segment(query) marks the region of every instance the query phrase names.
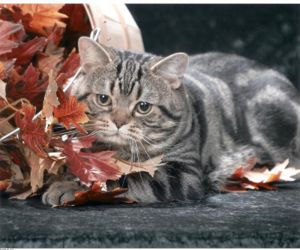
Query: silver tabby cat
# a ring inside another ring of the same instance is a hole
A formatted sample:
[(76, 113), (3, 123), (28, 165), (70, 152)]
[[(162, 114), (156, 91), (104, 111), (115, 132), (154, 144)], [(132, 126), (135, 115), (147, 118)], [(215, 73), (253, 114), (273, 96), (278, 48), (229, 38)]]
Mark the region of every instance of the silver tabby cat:
[[(293, 85), (282, 75), (255, 62), (239, 56), (220, 53), (208, 53), (189, 57), (184, 53), (176, 53), (164, 58), (148, 54), (139, 54), (126, 51), (119, 51), (100, 45), (83, 36), (79, 41), (79, 50), (83, 72), (81, 78), (74, 84), (71, 93), (87, 103), (91, 120), (86, 127), (89, 132), (96, 134), (99, 138), (99, 143), (95, 144), (95, 148), (117, 149), (119, 156), (127, 160), (142, 161), (163, 154), (163, 165), (158, 168), (153, 178), (146, 172), (131, 174), (115, 182), (110, 182), (109, 189), (119, 185), (129, 187), (126, 196), (139, 202), (151, 202), (201, 199), (212, 190), (216, 190), (233, 171), (238, 166), (254, 155), (261, 163), (282, 161), (289, 157), (291, 165), (298, 166), (300, 158), (300, 97)], [(72, 199), (75, 191), (83, 188), (74, 181), (54, 182), (43, 196), (43, 203), (53, 205), (60, 204)]]

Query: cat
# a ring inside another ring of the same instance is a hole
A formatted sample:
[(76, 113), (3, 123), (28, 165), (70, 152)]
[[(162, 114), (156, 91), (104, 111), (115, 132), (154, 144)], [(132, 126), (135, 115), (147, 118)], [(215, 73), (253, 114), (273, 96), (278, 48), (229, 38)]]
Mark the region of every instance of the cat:
[[(108, 188), (119, 186), (127, 187), (128, 191), (125, 196), (136, 201), (147, 203), (169, 201), (200, 200), (208, 194), (219, 189), (227, 178), (232, 174), (235, 168), (255, 156), (261, 163), (272, 162), (281, 162), (289, 157), (292, 166), (299, 166), (300, 154), (300, 95), (288, 79), (279, 73), (256, 62), (237, 55), (213, 52), (190, 56), (184, 53), (176, 53), (166, 57), (157, 56), (150, 54), (116, 50), (99, 44), (86, 37), (81, 37), (78, 44), (82, 70), (82, 74), (72, 87), (71, 94), (87, 104), (90, 121), (85, 129), (99, 137), (99, 141), (94, 147), (114, 149), (124, 160), (141, 161), (163, 154), (162, 164), (152, 177), (146, 172), (130, 174), (117, 181), (108, 182)], [(45, 204), (58, 205), (74, 198), (74, 192), (85, 187), (72, 180), (53, 183), (43, 195), (42, 199)]]

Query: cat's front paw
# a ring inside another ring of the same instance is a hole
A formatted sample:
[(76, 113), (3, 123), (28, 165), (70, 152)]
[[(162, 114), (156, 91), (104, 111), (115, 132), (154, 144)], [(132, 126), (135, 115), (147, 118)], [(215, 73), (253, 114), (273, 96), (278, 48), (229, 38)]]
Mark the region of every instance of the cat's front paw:
[(77, 183), (73, 181), (57, 181), (59, 182), (54, 182), (43, 195), (42, 198), (42, 202), (46, 205), (56, 206), (63, 205), (66, 203), (75, 199), (75, 192), (84, 190), (84, 188)]

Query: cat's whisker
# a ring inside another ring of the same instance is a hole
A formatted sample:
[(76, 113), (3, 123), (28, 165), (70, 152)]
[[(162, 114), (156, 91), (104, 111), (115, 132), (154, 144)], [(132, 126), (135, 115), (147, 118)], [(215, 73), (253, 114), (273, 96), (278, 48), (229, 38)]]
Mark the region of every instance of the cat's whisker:
[(143, 138), (148, 140), (149, 142), (154, 143), (155, 141), (149, 137), (143, 134), (142, 136)]
[(149, 160), (152, 158), (150, 156), (146, 149), (141, 140), (138, 140), (138, 141), (141, 145), (145, 153)]
[(154, 144), (148, 141), (148, 139), (144, 138), (141, 139), (146, 142), (148, 144), (152, 146), (156, 146)]
[[(139, 149), (137, 143), (137, 142), (134, 138), (133, 141), (135, 144), (137, 159), (139, 168), (140, 166), (141, 168), (141, 164), (139, 156)], [(141, 172), (138, 172), (140, 176), (141, 180), (141, 182), (144, 182)]]

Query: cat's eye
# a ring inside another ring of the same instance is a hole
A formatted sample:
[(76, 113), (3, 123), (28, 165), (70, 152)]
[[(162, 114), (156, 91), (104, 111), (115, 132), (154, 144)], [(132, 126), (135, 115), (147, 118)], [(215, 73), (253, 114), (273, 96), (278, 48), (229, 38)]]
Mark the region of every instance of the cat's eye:
[(142, 114), (146, 114), (150, 112), (152, 108), (152, 105), (150, 103), (146, 102), (140, 102), (136, 105), (136, 109), (138, 113)]
[(98, 97), (97, 98), (99, 102), (101, 105), (106, 106), (111, 105), (111, 99), (108, 95), (100, 94), (96, 96)]

